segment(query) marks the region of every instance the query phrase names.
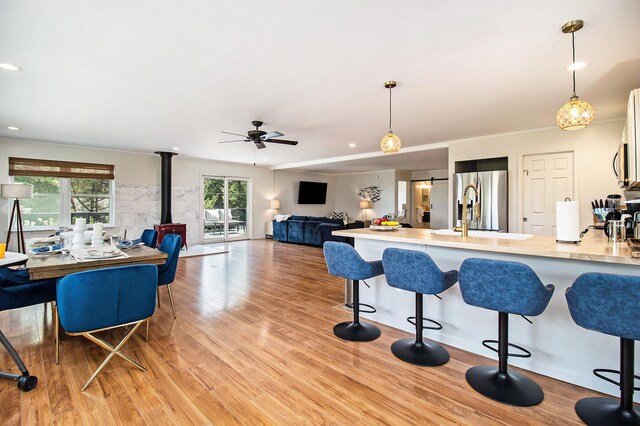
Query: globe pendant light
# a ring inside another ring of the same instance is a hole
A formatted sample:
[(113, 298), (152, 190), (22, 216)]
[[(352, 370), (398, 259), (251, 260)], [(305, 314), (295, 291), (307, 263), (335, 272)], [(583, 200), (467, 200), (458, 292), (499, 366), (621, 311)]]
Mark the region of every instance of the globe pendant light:
[(575, 56), (575, 38), (574, 34), (584, 26), (583, 20), (574, 20), (564, 24), (562, 28), (562, 33), (571, 33), (572, 37), (573, 64), (572, 68), (573, 76), (573, 94), (569, 101), (561, 107), (557, 114), (556, 119), (558, 127), (563, 130), (578, 130), (587, 127), (593, 120), (595, 112), (593, 108), (588, 102), (580, 100), (576, 93), (576, 84), (575, 75), (576, 71)]
[(384, 87), (389, 89), (389, 130), (387, 134), (383, 137), (380, 143), (381, 150), (386, 154), (392, 153), (396, 153), (400, 150), (401, 146), (401, 141), (399, 137), (393, 133), (392, 129), (391, 112), (391, 89), (397, 86), (397, 82), (393, 81), (388, 81), (384, 83)]

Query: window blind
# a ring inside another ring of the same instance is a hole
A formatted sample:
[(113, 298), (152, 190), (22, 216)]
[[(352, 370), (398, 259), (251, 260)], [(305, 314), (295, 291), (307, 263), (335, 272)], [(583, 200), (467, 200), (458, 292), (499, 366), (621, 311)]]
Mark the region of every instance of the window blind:
[(43, 176), (52, 177), (75, 178), (110, 179), (115, 179), (114, 165), (62, 161), (9, 157), (9, 176)]

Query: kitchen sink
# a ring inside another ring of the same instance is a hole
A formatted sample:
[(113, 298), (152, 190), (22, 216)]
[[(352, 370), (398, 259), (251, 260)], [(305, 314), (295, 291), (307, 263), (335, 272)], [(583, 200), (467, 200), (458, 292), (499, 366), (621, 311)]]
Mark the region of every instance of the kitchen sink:
[[(469, 237), (494, 238), (498, 239), (521, 240), (525, 240), (530, 238), (534, 235), (530, 234), (512, 233), (505, 233), (489, 231), (481, 231), (469, 230)], [(433, 230), (430, 234), (437, 235), (461, 236), (461, 232), (457, 232), (449, 229), (442, 229), (438, 230)]]

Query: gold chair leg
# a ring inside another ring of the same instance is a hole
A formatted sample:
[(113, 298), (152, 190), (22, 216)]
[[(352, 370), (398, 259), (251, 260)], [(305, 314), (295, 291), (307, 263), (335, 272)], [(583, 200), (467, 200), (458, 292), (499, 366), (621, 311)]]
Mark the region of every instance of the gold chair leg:
[(173, 313), (174, 319), (178, 319), (177, 318), (175, 310), (174, 301), (172, 295), (171, 288), (171, 284), (167, 284), (168, 294), (169, 294), (170, 302)]
[(149, 333), (150, 323), (150, 319), (147, 319), (146, 324), (146, 334), (145, 341), (148, 342), (149, 342)]
[[(139, 322), (129, 331), (116, 347), (112, 349), (111, 353), (110, 353), (81, 389), (81, 391), (84, 391), (104, 368), (112, 358), (116, 355), (123, 357), (127, 360), (131, 362), (142, 370), (146, 372), (146, 369), (131, 359), (127, 356), (119, 352), (121, 348), (129, 339), (134, 333), (137, 329), (143, 322)], [(102, 347), (111, 347), (111, 346), (100, 340), (88, 333), (83, 336), (90, 340)]]
[(57, 366), (59, 363), (59, 343), (60, 345), (59, 338), (59, 319), (57, 309), (57, 305), (54, 301), (52, 304), (53, 309), (52, 309), (54, 325), (54, 334), (55, 356), (55, 362)]
[(161, 304), (160, 301), (160, 287), (158, 287), (157, 290), (157, 304), (159, 308)]
[[(89, 334), (84, 336), (85, 337), (104, 349), (108, 351), (114, 351), (114, 346), (103, 340), (93, 335)], [(132, 364), (141, 370), (146, 372), (146, 368), (144, 367), (135, 360), (130, 357), (124, 352), (117, 352), (116, 355), (128, 362)]]

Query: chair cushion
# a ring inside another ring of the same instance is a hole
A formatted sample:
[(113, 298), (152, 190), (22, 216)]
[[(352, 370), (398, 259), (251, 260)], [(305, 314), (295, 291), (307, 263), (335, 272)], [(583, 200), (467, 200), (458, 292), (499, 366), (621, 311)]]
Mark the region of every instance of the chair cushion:
[(544, 286), (533, 270), (527, 265), (518, 262), (502, 261), (487, 259), (469, 258), (462, 263), (459, 273), (458, 278), (463, 299), (468, 304), (500, 312), (531, 316), (539, 315), (545, 310), (553, 293), (554, 289), (552, 285)]
[(384, 249), (382, 260), (387, 282), (390, 286), (422, 294), (437, 294), (442, 292), (454, 285), (457, 280), (457, 271), (442, 272), (437, 266), (430, 256), (423, 252), (393, 248)]
[(205, 209), (205, 219), (208, 220), (216, 220), (214, 221), (220, 220), (219, 211), (218, 209)]
[(138, 321), (142, 320), (151, 316), (155, 309), (157, 282), (157, 269), (155, 265), (132, 265), (127, 266), (94, 270), (72, 274), (59, 279), (57, 283), (57, 303), (60, 321), (65, 330), (72, 333), (81, 333)]
[(332, 241), (328, 241), (323, 244), (323, 251), (328, 269), (329, 273), (332, 275), (354, 280), (359, 280), (371, 278), (380, 275), (384, 273), (383, 268), (382, 261), (365, 261), (357, 252), (353, 247), (346, 243)]
[(0, 268), (0, 311), (5, 310), (30, 306), (37, 304), (53, 301), (56, 299), (56, 280), (54, 279), (32, 281), (28, 279), (28, 273), (24, 270), (15, 270)]
[(571, 316), (578, 325), (584, 328), (619, 337), (635, 340), (640, 340), (640, 277), (635, 276), (595, 273), (586, 273), (579, 276), (565, 294)]

